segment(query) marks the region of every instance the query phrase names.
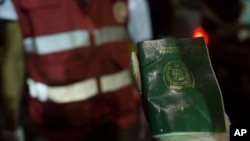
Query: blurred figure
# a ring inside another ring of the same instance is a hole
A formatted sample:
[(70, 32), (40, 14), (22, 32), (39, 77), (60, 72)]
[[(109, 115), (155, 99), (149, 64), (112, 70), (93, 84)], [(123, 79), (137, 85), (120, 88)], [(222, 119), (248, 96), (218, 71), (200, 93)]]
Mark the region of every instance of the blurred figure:
[(17, 17), (16, 13), (12, 12), (14, 9), (13, 5), (8, 1), (0, 1), (0, 29), (2, 50), (1, 57), (2, 61), (1, 68), (1, 93), (0, 97), (2, 105), (1, 109), (3, 118), (3, 124), (1, 128), (0, 136), (0, 140), (9, 141), (24, 141), (24, 135), (22, 127), (20, 125), (20, 108), (23, 91), (24, 68), (23, 55), (23, 49), (21, 45), (22, 38), (21, 33), (19, 29), (19, 25), (17, 21)]
[(203, 6), (202, 27), (208, 35), (209, 39), (208, 47), (210, 54), (212, 63), (221, 88), (224, 100), (225, 109), (229, 117), (232, 124), (249, 124), (249, 114), (247, 114), (248, 109), (250, 100), (250, 96), (249, 95), (250, 91), (249, 86), (250, 82), (249, 63), (245, 60), (249, 60), (250, 52), (249, 46), (250, 44), (250, 26), (248, 20), (250, 16), (249, 13), (249, 0), (223, 0), (219, 1), (213, 0), (203, 0)]
[[(143, 0), (109, 0), (105, 1), (91, 0), (76, 0), (68, 1), (52, 0), (48, 1), (40, 0), (33, 1), (23, 0), (14, 0), (14, 2), (18, 16), (23, 38), (21, 41), (21, 34), (18, 27), (12, 29), (10, 36), (17, 34), (17, 39), (12, 38), (13, 50), (6, 45), (6, 49), (9, 50), (10, 56), (16, 53), (21, 54), (22, 52), (21, 42), (24, 44), (25, 52), (25, 58), (17, 58), (12, 56), (13, 62), (25, 60), (27, 73), (27, 82), (29, 90), (29, 111), (30, 119), (35, 131), (46, 141), (70, 141), (91, 140), (87, 136), (101, 124), (111, 121), (118, 130), (118, 140), (131, 141), (136, 140), (134, 133), (135, 126), (138, 119), (138, 97), (135, 93), (129, 70), (130, 62), (129, 48), (130, 40), (127, 30), (132, 31), (131, 36), (135, 42), (151, 38), (151, 27), (147, 7), (147, 3)], [(10, 82), (15, 71), (23, 72), (24, 68), (17, 69), (12, 67), (8, 72), (3, 65), (3, 73), (6, 77), (4, 83)], [(12, 105), (4, 106), (8, 108), (21, 102), (17, 98), (20, 93), (20, 90), (13, 94), (8, 94), (9, 97), (3, 97), (3, 101), (16, 99)], [(21, 79), (12, 83), (12, 87), (20, 87)], [(15, 123), (18, 124), (17, 120), (11, 120)], [(10, 87), (5, 86), (7, 91)], [(135, 18), (140, 16), (140, 20)], [(9, 16), (6, 12), (5, 16)]]

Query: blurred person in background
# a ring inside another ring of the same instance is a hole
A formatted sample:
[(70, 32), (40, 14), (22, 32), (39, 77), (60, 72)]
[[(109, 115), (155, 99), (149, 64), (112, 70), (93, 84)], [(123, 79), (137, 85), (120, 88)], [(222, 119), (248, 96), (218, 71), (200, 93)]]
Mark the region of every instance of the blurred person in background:
[(22, 127), (20, 125), (21, 121), (20, 120), (20, 112), (21, 100), (23, 96), (24, 69), (23, 54), (23, 49), (21, 44), (22, 38), (21, 32), (19, 28), (19, 25), (17, 21), (17, 16), (15, 12), (11, 12), (15, 9), (9, 0), (2, 0), (0, 3), (0, 24), (1, 46), (2, 44), (1, 51), (1, 78), (1, 94), (0, 92), (1, 108), (2, 114), (0, 115), (3, 121), (0, 128), (1, 132), (0, 133), (0, 140), (7, 141), (24, 141), (24, 135)]
[[(10, 30), (9, 35), (5, 35), (5, 40), (11, 44), (11, 47), (5, 45), (6, 50), (4, 63), (8, 64), (8, 60), (12, 60), (14, 68), (8, 68), (3, 65), (3, 69), (4, 81), (3, 90), (16, 91), (10, 94), (4, 91), (2, 99), (5, 103), (9, 100), (9, 105), (3, 105), (8, 112), (13, 110), (13, 114), (5, 115), (14, 125), (10, 125), (4, 129), (15, 136), (15, 133), (20, 125), (17, 119), (20, 114), (17, 108), (20, 102), (21, 82), (23, 77), (23, 71), (27, 69), (27, 82), (29, 90), (29, 114), (32, 126), (36, 132), (44, 141), (66, 141), (95, 140), (88, 136), (99, 126), (105, 122), (111, 121), (116, 126), (118, 131), (117, 140), (134, 141), (137, 137), (134, 130), (138, 117), (138, 97), (135, 93), (129, 70), (130, 62), (129, 45), (131, 41), (136, 42), (151, 38), (151, 27), (147, 4), (145, 0), (109, 0), (105, 1), (91, 0), (74, 0), (70, 1), (52, 0), (48, 1), (40, 0), (33, 1), (25, 0), (14, 0), (18, 20)], [(24, 45), (25, 53), (25, 59), (22, 55), (22, 44)], [(7, 3), (11, 4), (11, 0), (5, 0), (1, 3)], [(8, 12), (5, 12), (5, 17), (9, 17)], [(11, 25), (10, 20), (4, 25)], [(22, 66), (25, 60), (26, 67)], [(21, 29), (19, 29), (18, 23), (19, 21)], [(22, 75), (13, 77), (19, 73)], [(12, 8), (12, 13), (16, 13)], [(8, 88), (7, 84), (12, 85)], [(8, 109), (12, 107), (16, 109)], [(10, 57), (7, 57), (8, 52)]]

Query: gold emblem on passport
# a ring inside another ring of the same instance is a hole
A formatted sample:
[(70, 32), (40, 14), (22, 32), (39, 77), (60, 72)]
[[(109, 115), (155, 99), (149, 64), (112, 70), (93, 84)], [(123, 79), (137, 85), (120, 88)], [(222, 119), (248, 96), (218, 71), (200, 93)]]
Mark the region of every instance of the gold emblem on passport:
[(194, 86), (194, 80), (193, 75), (190, 69), (183, 63), (179, 61), (172, 61), (174, 62), (170, 62), (165, 66), (163, 76), (165, 82), (168, 88), (172, 89), (176, 89), (193, 88)]
[(113, 14), (116, 20), (120, 23), (124, 23), (126, 21), (128, 14), (128, 12), (127, 3), (121, 0), (119, 0), (115, 2), (113, 6)]

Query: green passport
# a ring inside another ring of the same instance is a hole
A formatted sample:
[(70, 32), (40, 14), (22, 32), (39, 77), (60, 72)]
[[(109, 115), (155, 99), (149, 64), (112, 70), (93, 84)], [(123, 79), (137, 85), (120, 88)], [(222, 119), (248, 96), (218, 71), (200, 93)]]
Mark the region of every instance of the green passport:
[(148, 120), (152, 135), (156, 137), (180, 134), (188, 134), (211, 133), (225, 132), (226, 130), (224, 115), (224, 111), (222, 95), (211, 64), (208, 52), (208, 50), (203, 38), (198, 38), (176, 39), (170, 38), (144, 41), (137, 43), (138, 50), (137, 53), (139, 65), (140, 78), (143, 103), (145, 107), (144, 111)]

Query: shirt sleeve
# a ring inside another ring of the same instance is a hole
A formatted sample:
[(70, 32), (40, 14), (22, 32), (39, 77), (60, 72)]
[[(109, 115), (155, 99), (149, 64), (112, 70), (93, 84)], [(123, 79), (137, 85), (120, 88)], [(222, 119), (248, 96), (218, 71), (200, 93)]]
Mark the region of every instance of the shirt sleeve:
[(145, 40), (152, 39), (152, 30), (151, 19), (148, 4), (146, 0), (129, 0), (129, 18), (128, 27), (128, 31), (134, 43)]
[(18, 19), (18, 17), (16, 13), (15, 8), (13, 4), (12, 0), (0, 0), (0, 19), (10, 20), (17, 21)]

